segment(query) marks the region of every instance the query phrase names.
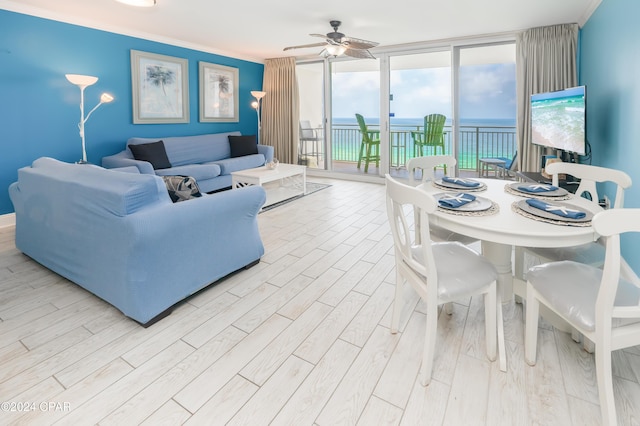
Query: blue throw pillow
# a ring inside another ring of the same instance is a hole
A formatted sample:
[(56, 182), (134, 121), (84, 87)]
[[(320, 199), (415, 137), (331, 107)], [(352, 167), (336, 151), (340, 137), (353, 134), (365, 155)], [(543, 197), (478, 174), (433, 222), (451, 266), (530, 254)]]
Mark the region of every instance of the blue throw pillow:
[(172, 166), (167, 156), (164, 144), (162, 140), (153, 143), (137, 144), (131, 144), (128, 146), (136, 160), (150, 162), (154, 169), (164, 169), (172, 167)]
[(234, 136), (230, 135), (228, 137), (230, 148), (230, 156), (231, 158), (255, 154), (258, 154), (257, 140), (255, 135), (241, 136)]

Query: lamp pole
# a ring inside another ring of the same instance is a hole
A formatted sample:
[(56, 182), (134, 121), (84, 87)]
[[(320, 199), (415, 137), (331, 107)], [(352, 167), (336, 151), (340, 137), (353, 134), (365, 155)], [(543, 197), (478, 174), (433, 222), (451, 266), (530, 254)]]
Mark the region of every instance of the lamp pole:
[(85, 136), (84, 125), (91, 115), (98, 107), (104, 103), (108, 103), (113, 101), (114, 97), (106, 92), (101, 95), (100, 101), (85, 117), (84, 110), (84, 92), (85, 88), (94, 84), (98, 81), (97, 77), (73, 74), (66, 74), (65, 76), (69, 82), (79, 87), (81, 92), (80, 99), (80, 120), (78, 124), (79, 134), (81, 138), (82, 148), (82, 159), (77, 163), (87, 163)]
[(256, 110), (257, 116), (258, 129), (257, 136), (257, 143), (260, 144), (261, 122), (261, 112), (260, 114), (261, 106), (261, 100), (267, 93), (263, 91), (251, 91), (251, 95), (255, 97), (256, 100), (252, 102), (252, 107)]

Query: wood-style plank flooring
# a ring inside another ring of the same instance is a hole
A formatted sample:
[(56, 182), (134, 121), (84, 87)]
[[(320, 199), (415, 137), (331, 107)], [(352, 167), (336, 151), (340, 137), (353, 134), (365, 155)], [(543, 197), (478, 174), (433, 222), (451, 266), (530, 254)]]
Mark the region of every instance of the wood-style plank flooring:
[[(504, 304), (508, 373), (504, 373), (485, 357), (482, 301), (475, 298), (454, 303), (452, 315), (439, 314), (437, 350), (431, 384), (425, 388), (417, 382), (426, 315), (424, 306), (409, 287), (399, 334), (391, 335), (389, 327), (395, 278), (392, 241), (386, 217), (383, 185), (309, 177), (311, 181), (331, 183), (331, 187), (260, 214), (259, 221), (266, 252), (260, 264), (224, 279), (178, 306), (170, 316), (145, 329), (93, 295), (35, 263), (14, 248), (14, 227), (0, 229), (0, 403), (0, 424), (129, 425), (213, 425), (217, 424), (248, 425), (598, 425), (600, 420), (593, 355), (585, 352), (568, 335), (540, 322), (538, 365), (529, 368), (523, 360), (523, 305), (512, 303)], [(620, 424), (640, 424), (640, 346), (613, 353), (614, 384)]]

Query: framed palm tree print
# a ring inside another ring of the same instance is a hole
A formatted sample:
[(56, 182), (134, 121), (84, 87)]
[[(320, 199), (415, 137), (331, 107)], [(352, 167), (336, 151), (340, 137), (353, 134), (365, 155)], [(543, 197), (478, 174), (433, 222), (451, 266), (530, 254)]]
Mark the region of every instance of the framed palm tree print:
[(199, 62), (199, 92), (200, 122), (239, 122), (239, 106), (238, 102), (239, 72), (238, 68), (231, 67), (203, 62)]
[(133, 124), (189, 123), (188, 61), (185, 59), (172, 57), (163, 55), (131, 50), (131, 64), (133, 111)]

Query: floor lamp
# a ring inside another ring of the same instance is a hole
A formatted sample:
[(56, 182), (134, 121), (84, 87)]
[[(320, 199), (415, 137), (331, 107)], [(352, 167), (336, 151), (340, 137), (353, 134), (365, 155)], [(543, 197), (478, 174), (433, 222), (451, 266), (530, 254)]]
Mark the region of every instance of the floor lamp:
[(66, 74), (65, 76), (69, 82), (79, 87), (81, 92), (80, 101), (80, 120), (78, 124), (79, 134), (81, 138), (82, 146), (82, 159), (78, 163), (80, 164), (87, 163), (84, 126), (90, 116), (98, 107), (104, 103), (109, 103), (113, 101), (114, 97), (107, 93), (103, 93), (100, 98), (100, 102), (85, 116), (84, 111), (84, 89), (96, 83), (98, 79), (97, 77), (91, 76), (72, 74)]
[(260, 111), (261, 107), (261, 100), (267, 93), (263, 91), (251, 91), (251, 95), (255, 97), (257, 101), (253, 101), (251, 105), (256, 110), (258, 123), (257, 141), (258, 145), (260, 143), (261, 123), (261, 115)]

